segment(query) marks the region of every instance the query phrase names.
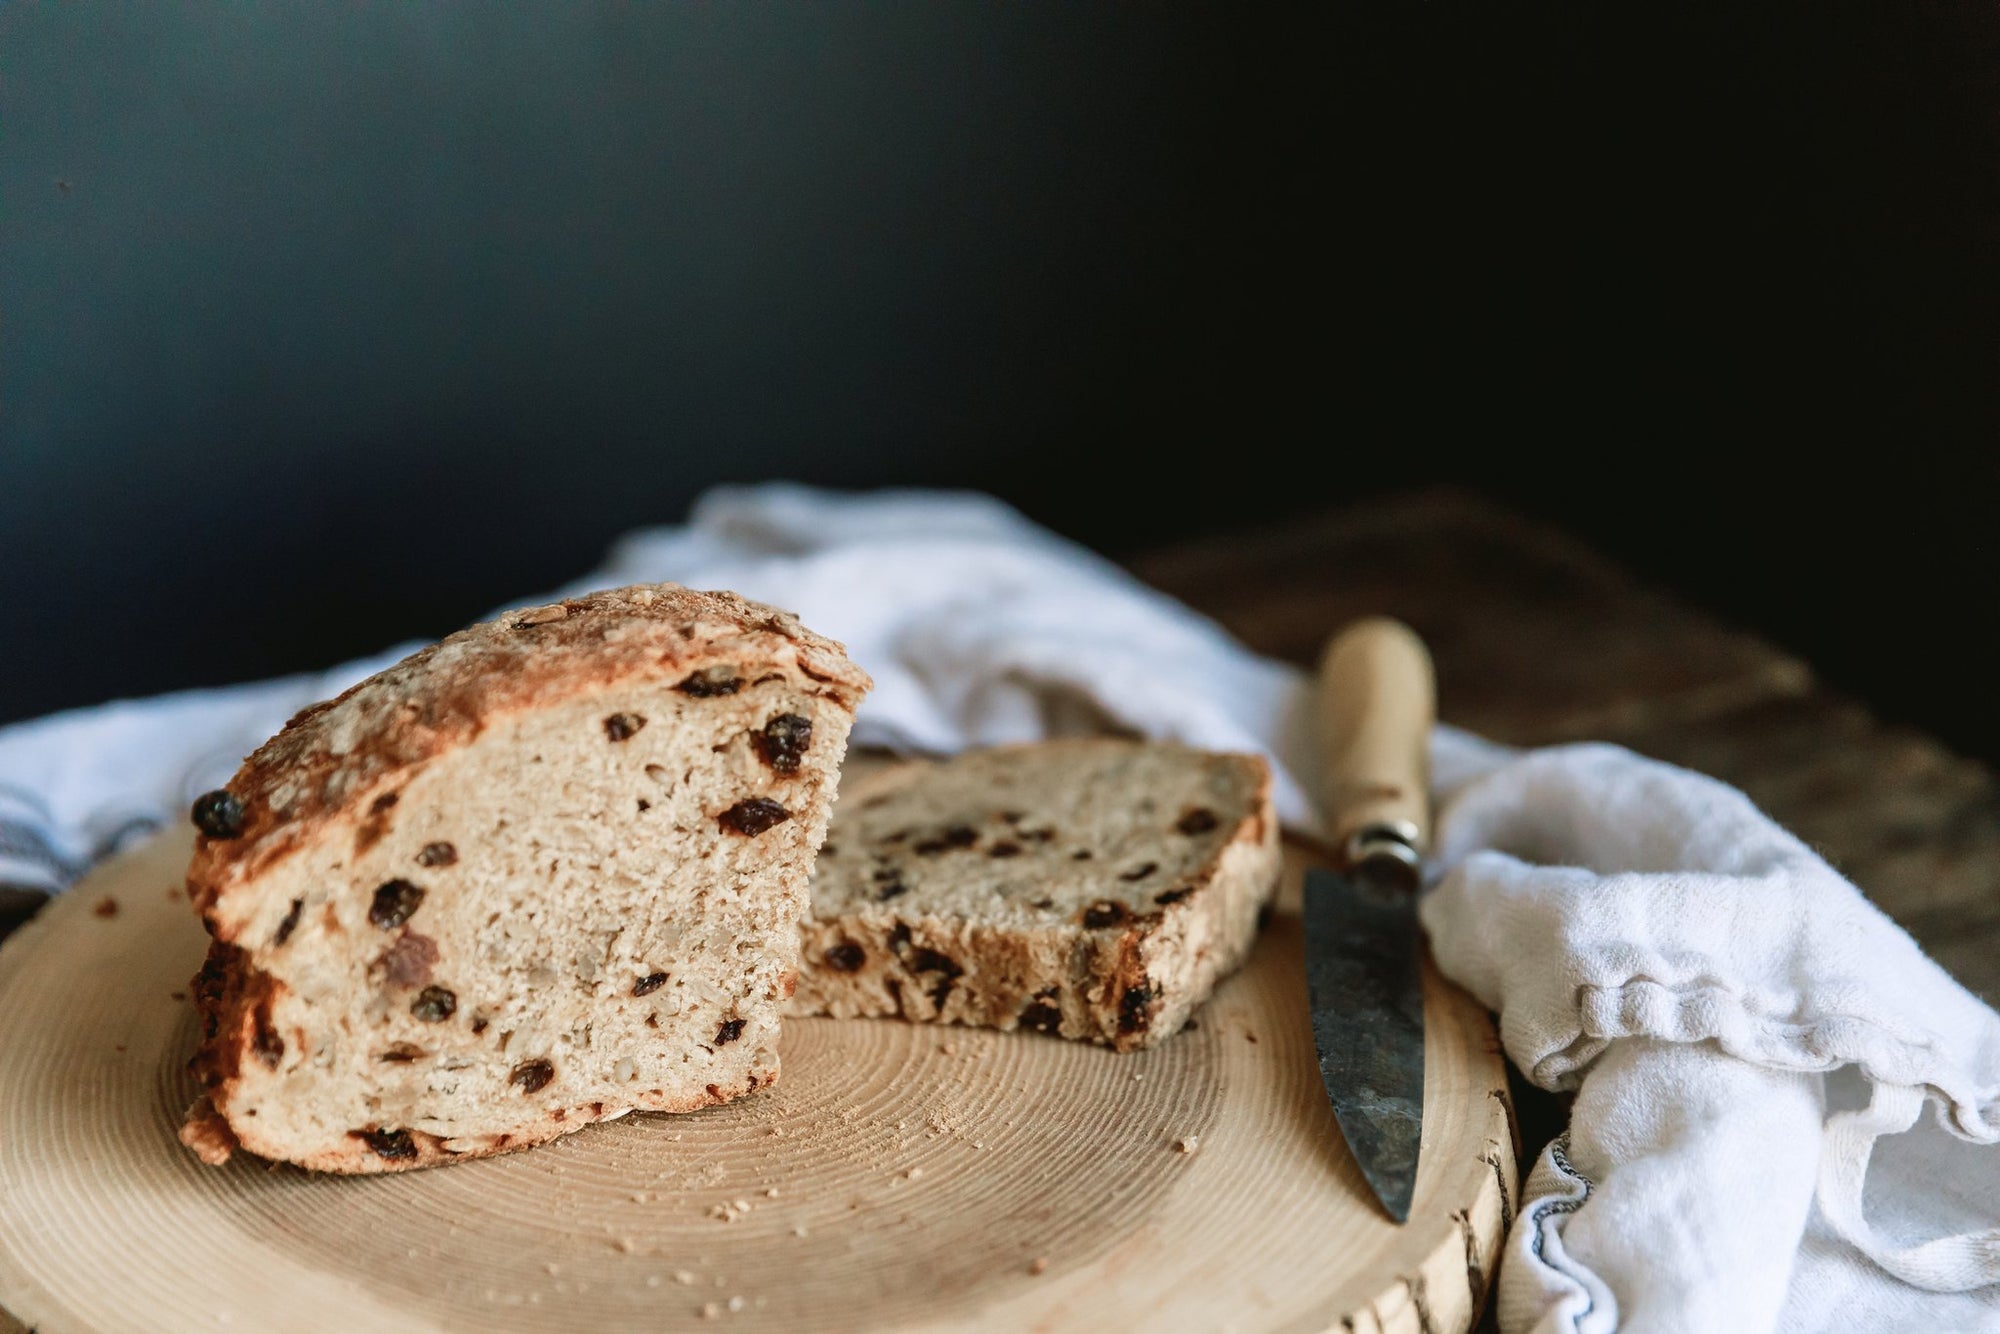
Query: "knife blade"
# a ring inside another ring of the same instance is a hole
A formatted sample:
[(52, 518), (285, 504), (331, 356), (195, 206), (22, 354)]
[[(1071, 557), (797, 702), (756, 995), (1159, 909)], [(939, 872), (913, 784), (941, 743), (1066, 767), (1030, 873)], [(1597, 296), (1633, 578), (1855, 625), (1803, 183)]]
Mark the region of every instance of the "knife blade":
[(1338, 869), (1309, 871), (1304, 888), (1304, 935), (1308, 997), (1321, 1077), (1349, 1149), (1384, 1209), (1399, 1223), (1407, 1221), (1413, 1198), (1421, 1136), (1424, 1072), (1424, 1031), (1416, 898), (1421, 860), (1429, 836), (1428, 739), (1435, 712), (1434, 676), (1428, 652), (1410, 628), (1388, 618), (1370, 618), (1347, 628), (1330, 642), (1321, 661), (1316, 704), (1324, 760), (1322, 798), (1327, 826), (1338, 852)]

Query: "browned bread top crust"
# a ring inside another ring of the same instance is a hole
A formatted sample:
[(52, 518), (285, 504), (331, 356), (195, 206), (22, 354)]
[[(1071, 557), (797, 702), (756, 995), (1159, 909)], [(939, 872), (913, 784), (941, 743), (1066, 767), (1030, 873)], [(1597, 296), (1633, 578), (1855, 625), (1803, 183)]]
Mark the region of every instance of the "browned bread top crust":
[(724, 592), (705, 592), (663, 584), (626, 587), (509, 612), (451, 635), (324, 703), (308, 707), (250, 756), (227, 786), (221, 812), (196, 810), (203, 829), (188, 873), (189, 897), (224, 941), (232, 933), (213, 911), (218, 898), (305, 843), (330, 821), (349, 820), (359, 827), (394, 804), (397, 781), (438, 755), (475, 738), (497, 716), (548, 705), (574, 693), (627, 679), (678, 674), (687, 694), (729, 694), (747, 683), (729, 672), (732, 663), (790, 659), (831, 698), (850, 711), (872, 683), (835, 642), (805, 629), (794, 615)]

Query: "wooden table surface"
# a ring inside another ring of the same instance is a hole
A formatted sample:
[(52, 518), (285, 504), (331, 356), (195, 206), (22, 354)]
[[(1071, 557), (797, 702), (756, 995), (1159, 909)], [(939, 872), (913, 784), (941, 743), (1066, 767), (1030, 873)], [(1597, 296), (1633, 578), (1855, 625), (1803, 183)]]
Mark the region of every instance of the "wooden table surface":
[(1807, 664), (1637, 582), (1577, 542), (1467, 496), (1439, 492), (1356, 508), (1244, 538), (1180, 547), (1129, 562), (1136, 574), (1212, 616), (1257, 650), (1306, 664), (1329, 632), (1353, 616), (1380, 612), (1405, 618), (1429, 640), (1438, 666), (1441, 718), (1516, 745), (1602, 739), (1710, 774), (1739, 787), (1847, 875), (1961, 982), (1990, 1003), (2000, 1001), (2000, 790), (1991, 771), (1919, 733), (1882, 724), (1858, 703), (1820, 684)]

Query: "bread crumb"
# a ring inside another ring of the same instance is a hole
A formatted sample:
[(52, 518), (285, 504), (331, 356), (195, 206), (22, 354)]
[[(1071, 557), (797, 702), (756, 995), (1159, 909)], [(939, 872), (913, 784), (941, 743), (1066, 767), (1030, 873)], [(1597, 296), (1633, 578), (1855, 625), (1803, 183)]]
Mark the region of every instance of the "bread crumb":
[(904, 1175), (905, 1179), (914, 1181), (920, 1179), (923, 1174), (923, 1169), (919, 1166), (912, 1166), (905, 1171)]
[(958, 1045), (954, 1042), (947, 1042), (942, 1045), (940, 1049), (945, 1056), (954, 1056), (958, 1054)]
[(695, 1281), (695, 1277), (690, 1271), (682, 1270), (675, 1273), (674, 1277), (676, 1282), (682, 1285), (692, 1285)]
[(763, 1194), (766, 1199), (775, 1199), (779, 1197), (779, 1190), (776, 1186), (766, 1188)]
[(711, 1301), (703, 1304), (699, 1309), (699, 1316), (703, 1319), (712, 1320), (718, 1317), (722, 1311), (719, 1304)]
[(747, 1304), (745, 1299), (740, 1295), (733, 1295), (728, 1299), (727, 1309), (732, 1312), (741, 1312)]
[(624, 1254), (632, 1254), (637, 1248), (635, 1243), (630, 1237), (619, 1237), (614, 1239), (612, 1245), (615, 1250)]
[(645, 1282), (647, 1287), (657, 1287), (662, 1286), (664, 1280), (661, 1275), (657, 1274), (647, 1276)]
[(119, 910), (119, 905), (115, 897), (106, 895), (95, 906), (93, 910), (96, 915), (103, 918), (110, 918), (116, 916)]
[(543, 1267), (546, 1274), (550, 1276), (555, 1276), (561, 1274), (561, 1269), (560, 1265), (554, 1262), (546, 1262)]
[(1045, 1256), (1034, 1258), (1028, 1266), (1028, 1274), (1039, 1276), (1047, 1270), (1049, 1261)]
[(568, 606), (559, 603), (526, 610), (518, 614), (516, 625), (532, 626), (546, 624), (566, 619), (569, 613)]
[(1199, 1137), (1195, 1135), (1188, 1135), (1177, 1140), (1174, 1146), (1176, 1150), (1184, 1154), (1195, 1154), (1199, 1148)]
[(1133, 1082), (1139, 1082), (1143, 1081), (1144, 1076), (1142, 1072), (1137, 1072), (1135, 1071), (1132, 1076)]
[(791, 1230), (794, 1237), (803, 1238), (808, 1235), (808, 1231), (805, 1225), (801, 1224), (795, 1224)]

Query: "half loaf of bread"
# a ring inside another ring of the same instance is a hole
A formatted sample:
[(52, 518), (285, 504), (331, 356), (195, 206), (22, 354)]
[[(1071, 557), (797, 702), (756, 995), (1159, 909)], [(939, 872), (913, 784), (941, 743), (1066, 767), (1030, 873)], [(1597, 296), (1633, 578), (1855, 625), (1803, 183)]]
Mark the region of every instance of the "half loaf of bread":
[(297, 717), (194, 809), (200, 836), (187, 883), (214, 941), (195, 990), (206, 1032), (193, 1066), (204, 1087), (181, 1136), (205, 1161), (220, 1162), (237, 1146), (265, 1157), (337, 1172), (393, 1171), (519, 1148), (637, 1109), (684, 1111), (735, 1098), (776, 1078), (776, 1024), (797, 980), (798, 932), (855, 705), (871, 684), (835, 644), (804, 629), (793, 616), (729, 595), (664, 585), (621, 589), (507, 614), (454, 635)]

